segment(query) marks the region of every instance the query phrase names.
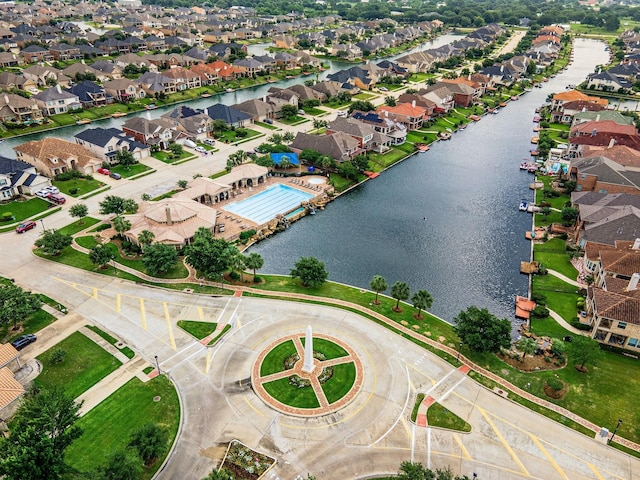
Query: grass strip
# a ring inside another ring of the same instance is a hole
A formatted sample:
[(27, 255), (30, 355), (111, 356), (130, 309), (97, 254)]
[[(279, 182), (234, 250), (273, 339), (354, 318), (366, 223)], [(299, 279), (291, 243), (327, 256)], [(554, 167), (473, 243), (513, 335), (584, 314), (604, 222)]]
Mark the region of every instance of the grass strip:
[(130, 348), (126, 346), (120, 349), (115, 345), (121, 342), (109, 334), (96, 326), (92, 325), (88, 325), (85, 327), (97, 334), (102, 338), (115, 347), (130, 359), (135, 356), (135, 352)]

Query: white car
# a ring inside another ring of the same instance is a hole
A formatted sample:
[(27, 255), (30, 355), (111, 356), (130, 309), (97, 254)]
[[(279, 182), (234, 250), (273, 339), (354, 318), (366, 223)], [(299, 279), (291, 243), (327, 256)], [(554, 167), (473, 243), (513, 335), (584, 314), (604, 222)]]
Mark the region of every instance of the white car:
[(58, 187), (52, 186), (48, 186), (43, 189), (49, 192), (49, 193), (58, 194), (60, 193), (60, 191)]
[(38, 190), (34, 192), (36, 196), (43, 198), (46, 198), (48, 195), (52, 193), (53, 192), (51, 192), (45, 188), (45, 189)]
[(204, 147), (200, 146), (196, 146), (195, 149), (198, 152), (202, 153), (206, 155), (208, 153), (206, 149)]

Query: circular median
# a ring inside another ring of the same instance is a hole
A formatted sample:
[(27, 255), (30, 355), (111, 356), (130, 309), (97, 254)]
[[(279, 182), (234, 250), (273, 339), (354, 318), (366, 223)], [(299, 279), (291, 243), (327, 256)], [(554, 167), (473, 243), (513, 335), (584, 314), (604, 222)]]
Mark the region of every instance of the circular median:
[(333, 337), (321, 334), (313, 334), (313, 349), (314, 367), (311, 372), (303, 372), (304, 345), (305, 341), (304, 334), (293, 334), (274, 341), (260, 353), (252, 369), (252, 383), (254, 390), (265, 403), (276, 410), (289, 415), (300, 416), (318, 416), (332, 413), (348, 405), (354, 398), (362, 386), (363, 376), (362, 365), (354, 350), (346, 343)]

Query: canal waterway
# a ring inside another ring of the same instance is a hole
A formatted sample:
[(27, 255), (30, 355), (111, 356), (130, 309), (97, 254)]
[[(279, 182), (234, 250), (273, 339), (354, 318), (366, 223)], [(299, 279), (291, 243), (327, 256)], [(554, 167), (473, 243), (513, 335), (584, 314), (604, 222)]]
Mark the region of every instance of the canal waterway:
[(265, 259), (263, 272), (288, 274), (300, 256), (312, 256), (324, 261), (331, 280), (368, 288), (371, 278), (377, 274), (384, 276), (389, 286), (397, 281), (408, 282), (412, 292), (424, 288), (433, 294), (434, 302), (431, 311), (448, 321), (470, 305), (485, 307), (502, 318), (514, 319), (514, 296), (527, 294), (527, 277), (519, 274), (520, 261), (529, 259), (531, 245), (525, 239), (525, 231), (531, 228), (531, 215), (517, 211), (520, 198), (533, 199), (533, 192), (528, 188), (533, 176), (518, 169), (523, 157), (528, 157), (535, 108), (543, 104), (549, 94), (564, 90), (567, 84), (578, 84), (599, 64), (605, 63), (608, 57), (602, 42), (588, 39), (576, 39), (574, 61), (568, 70), (501, 109), (499, 114), (485, 116), (482, 120), (455, 134), (451, 141), (434, 144), (430, 151), (413, 156), (336, 200), (315, 216), (306, 217), (287, 230), (251, 247), (251, 251), (260, 253)]

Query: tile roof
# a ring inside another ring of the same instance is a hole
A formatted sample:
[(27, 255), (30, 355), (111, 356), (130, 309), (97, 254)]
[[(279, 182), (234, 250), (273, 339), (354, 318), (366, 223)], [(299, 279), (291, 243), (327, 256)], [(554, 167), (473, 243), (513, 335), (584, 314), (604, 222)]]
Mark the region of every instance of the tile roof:
[(589, 96), (585, 94), (575, 90), (570, 90), (562, 92), (553, 95), (552, 100), (557, 101), (567, 102), (572, 101), (582, 100), (594, 102), (600, 104), (604, 106), (608, 105), (608, 101), (599, 97)]
[(0, 344), (0, 368), (5, 367), (9, 363), (14, 360), (18, 358), (19, 354), (18, 350), (15, 349), (11, 344), (7, 343), (8, 344)]
[(102, 162), (81, 145), (54, 137), (45, 137), (44, 139), (27, 142), (14, 147), (14, 151), (23, 153), (28, 156), (38, 159), (51, 167), (56, 167), (60, 165), (50, 161), (55, 158), (67, 159), (71, 157), (77, 158), (78, 163), (81, 167), (90, 164), (101, 164)]
[(630, 297), (620, 294), (611, 292), (597, 288), (593, 288), (593, 296), (598, 316), (614, 320), (633, 324), (640, 325), (640, 299)]
[(12, 372), (7, 368), (5, 367), (0, 369), (0, 410), (1, 410), (9, 405), (14, 401), (22, 396), (25, 392), (24, 387), (17, 381), (16, 381)]

